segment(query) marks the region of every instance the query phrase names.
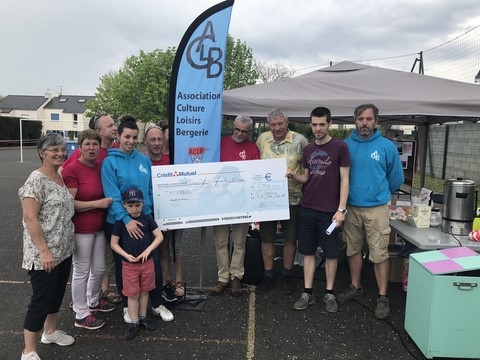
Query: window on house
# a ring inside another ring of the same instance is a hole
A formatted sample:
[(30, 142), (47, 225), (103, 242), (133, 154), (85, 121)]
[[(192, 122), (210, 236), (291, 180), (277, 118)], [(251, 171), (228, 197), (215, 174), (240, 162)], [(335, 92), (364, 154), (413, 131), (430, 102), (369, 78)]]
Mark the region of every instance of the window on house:
[(78, 103), (85, 103), (86, 101), (86, 99), (80, 98), (82, 99), (78, 99)]
[(50, 116), (52, 121), (57, 121), (61, 120), (59, 118), (59, 113), (51, 113), (51, 115)]
[(59, 99), (60, 104), (61, 103), (63, 103), (67, 102), (68, 99), (66, 98), (63, 98)]
[(78, 122), (78, 116), (77, 114), (73, 114), (73, 125), (76, 126), (77, 126)]

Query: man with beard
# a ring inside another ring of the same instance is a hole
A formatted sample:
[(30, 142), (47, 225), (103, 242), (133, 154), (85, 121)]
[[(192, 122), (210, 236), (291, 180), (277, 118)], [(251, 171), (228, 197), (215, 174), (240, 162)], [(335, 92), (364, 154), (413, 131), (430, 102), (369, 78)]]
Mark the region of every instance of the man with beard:
[(357, 107), (354, 112), (355, 129), (349, 138), (345, 140), (348, 146), (351, 158), (350, 185), (347, 207), (348, 212), (346, 216), (343, 231), (347, 246), (346, 254), (349, 260), (351, 283), (348, 289), (337, 296), (338, 302), (342, 304), (350, 300), (359, 300), (363, 294), (361, 283), (361, 273), (363, 262), (362, 248), (365, 238), (368, 244), (370, 261), (374, 263), (374, 271), (378, 289), (378, 294), (376, 302), (375, 317), (382, 320), (388, 317), (390, 312), (389, 302), (387, 295), (390, 268), (388, 248), (390, 231), (388, 202), (391, 198), (391, 193), (399, 189), (404, 181), (403, 171), (398, 151), (394, 143), (383, 137), (376, 127), (378, 123), (378, 108), (372, 104), (364, 104)]

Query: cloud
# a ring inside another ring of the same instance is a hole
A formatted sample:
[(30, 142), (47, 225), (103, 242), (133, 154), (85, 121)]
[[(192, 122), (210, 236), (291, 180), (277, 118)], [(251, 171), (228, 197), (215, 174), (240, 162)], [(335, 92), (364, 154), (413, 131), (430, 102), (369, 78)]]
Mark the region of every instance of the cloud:
[[(42, 94), (49, 88), (62, 87), (64, 93), (90, 95), (94, 93), (100, 77), (110, 70), (119, 68), (128, 56), (137, 55), (140, 50), (149, 51), (177, 47), (186, 29), (199, 14), (220, 1), (204, 0), (186, 0), (172, 1), (140, 0), (125, 2), (110, 0), (87, 0), (75, 2), (56, 0), (3, 0), (0, 27), (2, 35), (2, 55), (0, 59), (0, 94)], [(253, 49), (254, 56), (260, 60), (287, 65), (297, 69), (325, 65), (330, 61), (367, 59), (416, 53), (430, 49), (463, 33), (480, 23), (480, 2), (476, 0), (451, 1), (447, 0), (396, 0), (359, 1), (355, 0), (327, 1), (307, 0), (237, 0), (233, 8), (229, 33), (236, 39), (240, 39)]]

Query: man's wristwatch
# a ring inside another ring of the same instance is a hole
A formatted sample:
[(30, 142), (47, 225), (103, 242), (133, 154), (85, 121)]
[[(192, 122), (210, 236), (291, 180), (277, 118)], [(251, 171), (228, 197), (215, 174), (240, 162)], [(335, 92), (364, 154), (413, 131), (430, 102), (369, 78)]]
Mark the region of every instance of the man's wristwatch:
[(344, 208), (340, 208), (336, 210), (344, 215), (346, 215), (348, 211), (346, 211), (348, 210)]

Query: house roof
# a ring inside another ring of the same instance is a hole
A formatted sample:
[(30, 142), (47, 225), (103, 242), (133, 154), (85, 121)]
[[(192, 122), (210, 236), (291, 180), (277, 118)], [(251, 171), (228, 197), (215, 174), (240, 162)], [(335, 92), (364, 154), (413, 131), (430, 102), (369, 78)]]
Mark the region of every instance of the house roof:
[(14, 110), (37, 111), (43, 104), (48, 103), (43, 107), (46, 109), (60, 109), (65, 113), (83, 114), (86, 109), (86, 103), (94, 98), (94, 96), (68, 95), (63, 95), (49, 99), (44, 96), (16, 95), (9, 95), (0, 100), (0, 113), (9, 113)]
[(43, 96), (39, 96), (17, 95), (9, 95), (4, 98), (0, 100), (0, 113), (9, 113), (14, 110), (36, 111), (48, 100)]
[(65, 95), (60, 95), (62, 96), (52, 98), (43, 109), (62, 109), (64, 113), (73, 113), (80, 114), (85, 112), (86, 108), (86, 103), (94, 98), (94, 96)]

